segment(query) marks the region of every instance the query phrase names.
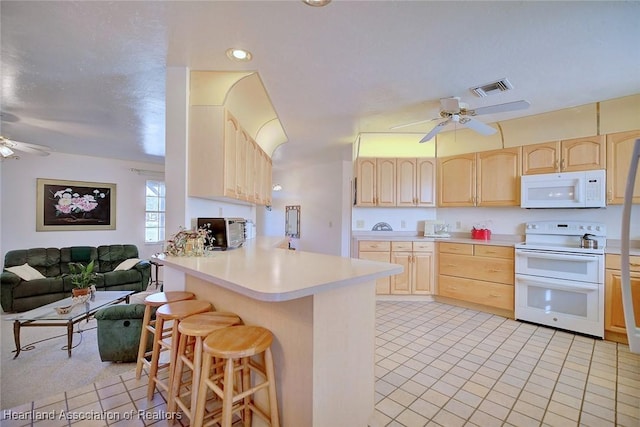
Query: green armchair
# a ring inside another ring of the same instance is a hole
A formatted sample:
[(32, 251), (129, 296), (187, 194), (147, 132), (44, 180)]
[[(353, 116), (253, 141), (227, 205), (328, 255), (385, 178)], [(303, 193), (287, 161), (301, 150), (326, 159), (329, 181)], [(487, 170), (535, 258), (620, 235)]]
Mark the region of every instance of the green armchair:
[[(142, 328), (142, 324), (145, 308), (145, 304), (120, 304), (103, 308), (96, 312), (95, 317), (97, 321), (97, 336), (99, 352), (102, 361), (123, 362), (136, 362)], [(153, 343), (152, 338), (153, 334), (148, 334), (147, 351), (150, 351)], [(151, 316), (155, 319), (155, 311)]]

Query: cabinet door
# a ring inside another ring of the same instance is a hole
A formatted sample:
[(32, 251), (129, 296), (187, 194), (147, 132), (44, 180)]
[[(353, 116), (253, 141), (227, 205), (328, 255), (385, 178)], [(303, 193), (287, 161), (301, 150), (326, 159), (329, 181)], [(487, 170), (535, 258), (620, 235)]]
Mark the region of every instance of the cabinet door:
[[(626, 328), (622, 303), (621, 280), (621, 271), (606, 269), (605, 292), (605, 330), (622, 334), (626, 334)], [(640, 327), (640, 272), (630, 272), (632, 295), (634, 302), (634, 312), (637, 326)]]
[(249, 139), (247, 146), (245, 169), (246, 195), (246, 200), (251, 202), (255, 202), (257, 198), (255, 185), (256, 181), (256, 152), (257, 144), (251, 139)]
[(412, 263), (412, 252), (391, 252), (391, 263), (402, 265), (404, 269), (402, 273), (395, 275), (391, 277), (391, 294), (410, 294), (411, 292)]
[[(607, 135), (607, 194), (607, 204), (622, 204), (624, 200), (624, 195), (633, 146), (636, 139), (640, 138), (640, 131), (631, 131), (612, 134)], [(640, 204), (640, 172), (637, 172), (633, 197), (633, 203)]]
[(376, 206), (395, 206), (396, 202), (396, 159), (391, 159), (379, 158), (376, 163)]
[(527, 175), (547, 173), (551, 173), (559, 171), (560, 161), (560, 153), (559, 142), (550, 142), (545, 143), (522, 146), (522, 174)]
[(474, 206), (475, 200), (476, 177), (475, 166), (475, 153), (464, 155), (440, 158), (438, 160), (438, 207)]
[(400, 158), (396, 160), (396, 206), (416, 206), (416, 179), (417, 169), (416, 159), (410, 159)]
[(236, 164), (237, 171), (236, 178), (236, 189), (237, 197), (243, 200), (247, 200), (247, 180), (246, 176), (247, 158), (247, 153), (250, 137), (245, 131), (240, 128), (237, 139)]
[(356, 206), (375, 206), (376, 186), (376, 158), (358, 158), (356, 162)]
[[(359, 252), (359, 258), (362, 259), (380, 262), (390, 262), (390, 252)], [(384, 277), (376, 279), (376, 294), (390, 294), (390, 285), (391, 277)]]
[(418, 158), (416, 162), (417, 163), (416, 172), (416, 190), (417, 206), (436, 206), (436, 161), (432, 158)]
[(561, 162), (560, 167), (561, 171), (566, 172), (589, 170), (602, 169), (606, 167), (606, 148), (604, 135), (587, 137), (561, 141)]
[(237, 194), (236, 182), (237, 174), (237, 143), (238, 135), (240, 132), (239, 124), (234, 117), (227, 113), (225, 116), (224, 151), (224, 196), (236, 198)]
[(477, 199), (476, 206), (520, 206), (520, 201), (521, 147), (512, 148), (478, 153), (476, 158), (478, 176)]
[(423, 252), (413, 252), (413, 278), (414, 280), (412, 290), (412, 294), (432, 294), (432, 282), (434, 271), (434, 260), (433, 253)]

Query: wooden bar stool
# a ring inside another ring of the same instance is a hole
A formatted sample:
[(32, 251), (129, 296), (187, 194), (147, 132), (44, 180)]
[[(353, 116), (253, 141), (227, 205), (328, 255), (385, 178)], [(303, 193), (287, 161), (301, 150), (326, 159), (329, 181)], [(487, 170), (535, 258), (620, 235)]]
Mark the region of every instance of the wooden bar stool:
[[(220, 423), (221, 427), (231, 427), (233, 414), (239, 411), (245, 427), (251, 426), (253, 412), (273, 427), (279, 427), (278, 409), (271, 344), (274, 338), (270, 331), (262, 327), (241, 325), (228, 327), (214, 331), (204, 341), (203, 363), (193, 426), (200, 427)], [(214, 415), (212, 419), (207, 419), (205, 425), (205, 408), (208, 389), (212, 390), (216, 396), (222, 399), (222, 409), (206, 416)], [(256, 405), (253, 394), (267, 387), (269, 406), (268, 414)], [(236, 373), (241, 373), (241, 384), (235, 384)], [(261, 355), (262, 364), (257, 363), (253, 356)], [(251, 382), (252, 372), (255, 379), (255, 386)], [(223, 373), (216, 367), (224, 367)]]
[[(149, 380), (147, 394), (148, 401), (153, 398), (154, 391), (156, 386), (160, 389), (170, 392), (171, 388), (171, 381), (176, 358), (178, 342), (179, 342), (179, 325), (181, 320), (189, 316), (214, 310), (212, 304), (206, 301), (198, 300), (184, 300), (161, 305), (156, 312), (156, 331), (164, 331), (164, 323), (171, 321), (172, 325), (171, 329), (169, 333), (154, 333), (154, 343), (152, 351), (152, 357), (149, 369)], [(159, 361), (161, 353), (165, 351), (170, 351), (169, 361), (160, 365)], [(168, 369), (169, 373), (166, 382), (158, 377), (158, 369)]]
[[(193, 420), (195, 411), (202, 365), (203, 340), (211, 333), (219, 329), (242, 324), (241, 318), (234, 313), (214, 311), (190, 316), (182, 320), (179, 325), (180, 338), (177, 351), (176, 362), (172, 382), (172, 387), (168, 403), (168, 410), (170, 414), (176, 411), (177, 404), (189, 419)], [(185, 366), (191, 370), (191, 377), (185, 380), (184, 370)]]
[(189, 292), (172, 291), (168, 292), (159, 292), (148, 295), (144, 300), (145, 308), (142, 325), (140, 341), (137, 358), (136, 375), (136, 379), (140, 379), (143, 366), (150, 367), (150, 361), (146, 359), (151, 356), (152, 352), (146, 352), (146, 346), (149, 331), (155, 335), (155, 320), (151, 320), (153, 309), (168, 303), (186, 300), (190, 300), (195, 298), (195, 294)]

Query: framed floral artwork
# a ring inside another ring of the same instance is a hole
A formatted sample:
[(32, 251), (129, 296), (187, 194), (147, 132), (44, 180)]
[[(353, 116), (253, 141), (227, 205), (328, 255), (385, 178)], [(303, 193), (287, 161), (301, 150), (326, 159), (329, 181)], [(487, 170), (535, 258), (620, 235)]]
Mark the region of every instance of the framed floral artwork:
[(63, 231), (86, 230), (114, 230), (116, 226), (116, 184), (79, 181), (58, 180), (37, 178), (36, 231)]

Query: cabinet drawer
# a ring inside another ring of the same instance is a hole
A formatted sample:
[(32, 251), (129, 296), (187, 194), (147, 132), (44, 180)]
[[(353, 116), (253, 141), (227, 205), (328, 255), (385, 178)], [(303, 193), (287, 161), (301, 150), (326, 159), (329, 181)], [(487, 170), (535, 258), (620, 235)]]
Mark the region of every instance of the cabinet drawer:
[(443, 253), (459, 254), (468, 255), (473, 255), (473, 244), (455, 243), (443, 242), (439, 242), (439, 251)]
[(506, 259), (479, 257), (442, 253), (439, 256), (439, 274), (445, 275), (500, 283), (510, 285), (514, 285), (514, 264), (512, 260)]
[(514, 248), (507, 246), (483, 245), (474, 245), (474, 252), (476, 256), (489, 257), (510, 259), (514, 259)]
[(358, 245), (359, 251), (378, 252), (386, 252), (390, 251), (391, 242), (387, 241), (360, 241)]
[(512, 286), (478, 281), (463, 278), (446, 276), (439, 275), (438, 284), (438, 294), (442, 296), (498, 308), (509, 310), (514, 310), (514, 287)]
[(395, 242), (391, 242), (391, 250), (394, 251), (406, 251), (411, 252), (412, 250), (412, 242), (408, 241), (409, 242), (397, 242), (393, 241)]
[[(607, 269), (614, 269), (621, 270), (621, 256), (616, 254), (607, 254), (605, 263)], [(640, 271), (640, 256), (630, 256), (630, 271)]]
[(434, 250), (435, 244), (432, 242), (422, 242), (414, 241), (413, 244), (413, 251), (416, 252), (433, 252)]

